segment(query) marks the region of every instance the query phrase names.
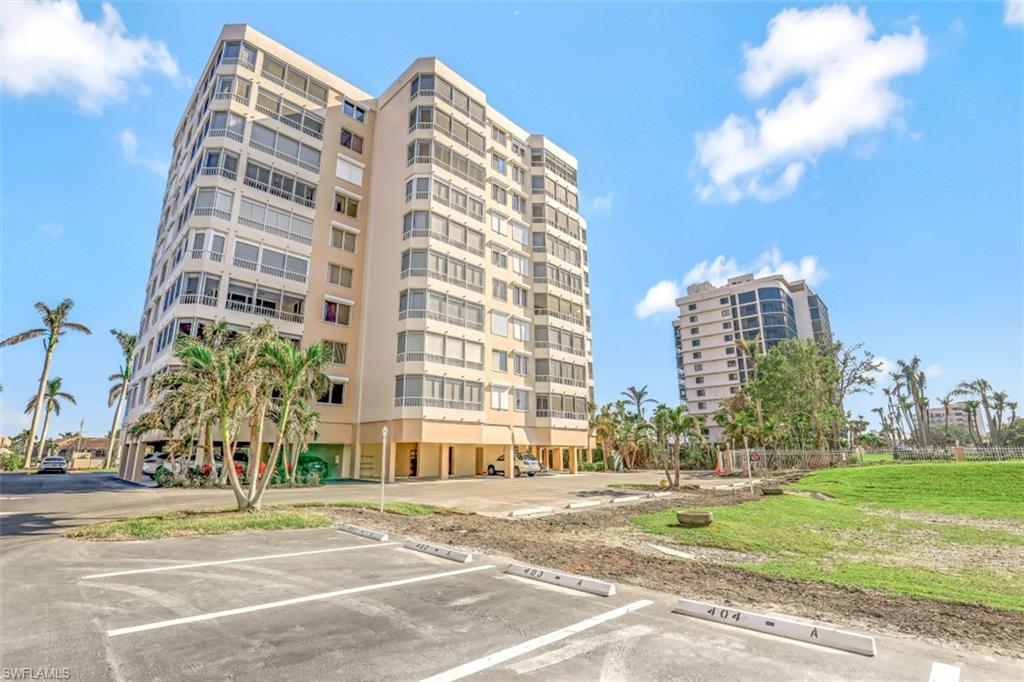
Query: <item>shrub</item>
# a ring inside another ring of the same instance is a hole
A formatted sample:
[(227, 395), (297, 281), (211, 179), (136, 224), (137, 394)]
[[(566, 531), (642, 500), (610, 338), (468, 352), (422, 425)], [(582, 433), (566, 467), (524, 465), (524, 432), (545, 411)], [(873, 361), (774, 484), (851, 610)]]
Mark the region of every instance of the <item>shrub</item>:
[(24, 464), (24, 455), (20, 453), (12, 451), (7, 451), (0, 454), (0, 470), (5, 471), (12, 471), (22, 468)]

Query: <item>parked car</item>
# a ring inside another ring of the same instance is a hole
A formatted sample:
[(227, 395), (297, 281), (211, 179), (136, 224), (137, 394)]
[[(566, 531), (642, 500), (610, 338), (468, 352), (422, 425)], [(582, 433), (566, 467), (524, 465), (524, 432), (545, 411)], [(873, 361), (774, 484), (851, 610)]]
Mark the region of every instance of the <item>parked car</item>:
[(62, 456), (48, 456), (41, 460), (38, 465), (38, 473), (44, 473), (51, 472), (66, 473), (69, 467), (67, 460)]
[[(533, 456), (527, 453), (516, 453), (513, 472), (516, 477), (521, 476), (524, 472), (527, 476), (532, 477), (543, 469), (538, 460)], [(486, 467), (488, 475), (495, 475), (500, 474), (504, 475), (505, 471), (505, 455), (503, 454)]]
[(142, 473), (151, 477), (154, 477), (157, 470), (163, 466), (168, 459), (169, 455), (161, 452), (158, 452), (151, 454), (144, 459), (142, 467)]

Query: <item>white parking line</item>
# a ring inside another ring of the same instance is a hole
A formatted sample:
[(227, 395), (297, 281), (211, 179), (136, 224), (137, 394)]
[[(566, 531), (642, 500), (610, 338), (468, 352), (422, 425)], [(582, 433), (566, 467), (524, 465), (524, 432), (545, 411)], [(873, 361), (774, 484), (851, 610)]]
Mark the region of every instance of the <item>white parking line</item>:
[(572, 636), (652, 604), (654, 601), (643, 599), (613, 610), (503, 650), (496, 652), (425, 679), (420, 682), (452, 682), (505, 662), (511, 659)]
[(494, 568), (493, 564), (473, 567), (419, 576), (381, 583), (309, 595), (301, 597), (258, 604), (250, 606), (155, 622), (141, 625), (109, 630), (106, 634), (111, 637), (191, 623), (206, 621), (241, 614), (328, 599), (336, 597), (367, 592), (448, 577)]
[(139, 569), (112, 572), (83, 576), (82, 580), (98, 579), (126, 575), (179, 570), (210, 566), (284, 558), (336, 552), (375, 548), (395, 545), (398, 543), (390, 542), (314, 550), (268, 555), (213, 561)]
[(930, 673), (929, 682), (958, 682), (960, 675), (960, 667), (935, 661), (933, 661)]

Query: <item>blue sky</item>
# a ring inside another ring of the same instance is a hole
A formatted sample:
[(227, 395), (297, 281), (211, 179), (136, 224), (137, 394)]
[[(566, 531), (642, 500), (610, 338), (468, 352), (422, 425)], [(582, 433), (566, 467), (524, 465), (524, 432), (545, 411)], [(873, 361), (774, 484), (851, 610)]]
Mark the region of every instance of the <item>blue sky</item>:
[[(531, 131), (542, 132), (577, 156), (589, 236), (597, 398), (604, 403), (630, 384), (648, 385), (655, 399), (677, 402), (671, 324), (661, 299), (699, 272), (721, 275), (765, 267), (808, 274), (830, 308), (833, 330), (844, 342), (860, 342), (890, 362), (917, 354), (931, 371), (930, 395), (939, 396), (961, 379), (983, 376), (1016, 399), (1022, 399), (1022, 239), (1024, 31), (999, 3), (867, 4), (824, 12), (837, 37), (800, 25), (819, 6), (806, 4), (768, 24), (791, 5), (764, 3), (616, 5), (561, 4), (425, 5), (206, 5), (127, 3), (111, 8), (73, 3), (60, 9), (62, 21), (11, 21), (10, 4), (4, 10), (5, 77), (2, 104), (2, 338), (38, 323), (32, 303), (74, 297), (76, 319), (93, 327), (93, 337), (65, 336), (52, 369), (80, 403), (67, 409), (50, 432), (75, 429), (84, 418), (86, 433), (104, 433), (113, 414), (105, 404), (106, 376), (117, 369), (118, 350), (108, 328), (136, 330), (165, 180), (162, 172), (175, 127), (222, 24), (247, 22), (371, 93), (380, 93), (416, 56), (437, 55), (488, 93), (492, 105)], [(4, 351), (1, 434), (26, 427), (24, 405), (34, 392), (42, 355), (38, 342)], [(786, 30), (817, 35), (823, 55), (805, 55)], [(73, 36), (99, 37), (102, 48), (76, 55)], [(80, 65), (71, 80), (51, 77), (67, 62)], [(866, 414), (875, 401), (867, 396), (849, 404), (856, 414)], [(807, 104), (809, 120), (786, 107)], [(759, 109), (774, 126), (757, 129)], [(645, 308), (635, 308), (659, 281)], [(838, 59), (829, 51), (847, 44)]]

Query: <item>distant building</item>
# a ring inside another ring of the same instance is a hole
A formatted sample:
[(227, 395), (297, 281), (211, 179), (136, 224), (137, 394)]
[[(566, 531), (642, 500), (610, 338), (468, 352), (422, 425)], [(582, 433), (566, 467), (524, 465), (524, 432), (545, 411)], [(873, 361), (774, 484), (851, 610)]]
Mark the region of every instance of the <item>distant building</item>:
[(720, 408), (722, 401), (736, 393), (749, 372), (748, 361), (737, 348), (736, 339), (760, 339), (764, 351), (787, 338), (809, 338), (832, 340), (828, 310), (821, 298), (803, 281), (788, 282), (781, 274), (757, 278), (748, 274), (729, 279), (726, 285), (716, 287), (708, 282), (689, 285), (686, 296), (677, 300), (679, 318), (673, 322), (680, 400), (685, 403), (690, 414), (705, 416), (708, 421), (710, 442), (718, 442), (723, 430), (714, 424), (712, 417)]
[[(967, 430), (969, 424), (968, 417), (968, 413), (965, 409), (965, 404), (963, 401), (952, 403), (949, 410), (949, 425)], [(941, 406), (928, 408), (928, 418), (930, 427), (937, 429), (943, 429), (946, 423), (945, 408)], [(984, 434), (986, 430), (983, 416), (979, 413), (974, 416), (974, 426), (980, 433)]]

